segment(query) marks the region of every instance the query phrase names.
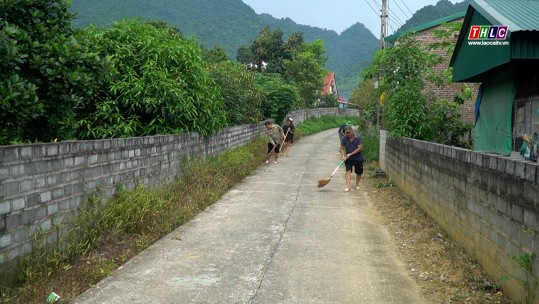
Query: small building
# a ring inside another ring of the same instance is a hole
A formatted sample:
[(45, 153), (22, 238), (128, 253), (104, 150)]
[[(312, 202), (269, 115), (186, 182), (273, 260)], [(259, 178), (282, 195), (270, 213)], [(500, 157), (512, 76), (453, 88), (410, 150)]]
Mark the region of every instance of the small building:
[[(327, 95), (331, 94), (336, 96), (338, 101), (339, 95), (336, 81), (334, 72), (329, 72), (324, 78), (323, 83), (323, 87), (321, 93), (321, 95)], [(341, 108), (341, 104), (339, 102), (339, 108)]]
[(522, 137), (525, 133), (530, 135), (539, 134), (539, 20), (539, 0), (471, 0), (467, 10), (450, 64), (453, 68), (453, 82), (471, 82), (482, 83), (475, 106), (476, 123), (474, 133), (474, 150), (484, 152), (510, 155), (512, 151), (518, 151), (522, 143)]
[(348, 102), (344, 97), (340, 96), (338, 98), (338, 108), (340, 109), (344, 109), (348, 106), (346, 105), (350, 105), (352, 104)]
[(329, 72), (324, 78), (324, 85), (322, 89), (322, 95), (331, 94), (339, 95), (338, 94), (337, 84), (335, 78), (335, 73), (333, 72)]

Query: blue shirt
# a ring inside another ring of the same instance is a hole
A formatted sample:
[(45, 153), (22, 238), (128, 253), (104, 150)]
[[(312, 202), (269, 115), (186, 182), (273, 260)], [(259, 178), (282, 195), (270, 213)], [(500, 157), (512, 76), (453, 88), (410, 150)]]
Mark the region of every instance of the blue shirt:
[[(345, 150), (347, 154), (351, 153), (355, 150), (361, 145), (363, 144), (362, 138), (357, 134), (355, 134), (355, 136), (351, 141), (346, 134), (343, 138), (342, 137), (341, 146), (345, 147)], [(348, 159), (351, 160), (363, 161), (364, 160), (364, 156), (362, 151), (360, 151), (360, 152), (356, 154), (350, 155)]]

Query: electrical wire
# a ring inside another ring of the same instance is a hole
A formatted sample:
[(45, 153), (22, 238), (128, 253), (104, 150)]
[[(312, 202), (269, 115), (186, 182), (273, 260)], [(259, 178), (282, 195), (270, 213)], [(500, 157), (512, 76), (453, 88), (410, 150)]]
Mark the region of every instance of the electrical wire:
[(400, 0), (402, 3), (410, 13), (412, 16), (413, 14), (413, 13), (408, 7), (403, 0)]
[(378, 9), (379, 10), (381, 11), (381, 4), (379, 4), (376, 0), (372, 0), (375, 5)]
[(378, 17), (379, 15), (379, 14), (370, 4), (367, 0), (364, 1), (367, 3), (367, 4), (373, 11)]
[[(396, 31), (391, 24), (391, 22), (388, 18), (388, 25), (391, 30), (392, 30), (391, 34), (394, 34)], [(388, 35), (389, 37), (389, 32)]]
[(406, 19), (410, 19), (411, 18), (407, 16), (407, 15), (397, 3), (397, 2), (394, 1), (394, 3), (404, 15), (404, 16)]
[[(391, 13), (390, 15), (394, 16), (393, 19), (397, 25), (401, 26), (405, 23), (403, 22), (402, 21), (391, 9), (391, 8), (388, 7), (389, 12)], [(398, 21), (398, 22), (395, 21), (395, 17)], [(400, 22), (400, 25), (399, 24)]]

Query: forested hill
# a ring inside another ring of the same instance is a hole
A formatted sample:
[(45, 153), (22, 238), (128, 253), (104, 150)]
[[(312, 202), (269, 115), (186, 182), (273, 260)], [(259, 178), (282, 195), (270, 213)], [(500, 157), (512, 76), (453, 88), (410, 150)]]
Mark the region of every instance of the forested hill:
[[(194, 36), (201, 45), (208, 48), (219, 46), (225, 49), (231, 59), (235, 59), (238, 47), (249, 44), (256, 38), (265, 25), (269, 25), (271, 29), (280, 28), (285, 35), (284, 39), (293, 32), (303, 32), (306, 40), (312, 42), (317, 39), (322, 39), (328, 55), (327, 69), (336, 73), (337, 82), (340, 94), (347, 98), (352, 90), (360, 81), (360, 74), (364, 67), (371, 62), (373, 53), (379, 48), (379, 40), (362, 23), (356, 23), (339, 35), (334, 31), (298, 24), (288, 18), (278, 19), (266, 14), (258, 14), (250, 7), (240, 0), (85, 0), (72, 0), (71, 11), (76, 13), (77, 17), (74, 21), (74, 26), (82, 27), (88, 24), (107, 25), (116, 20), (137, 17), (150, 20), (162, 20), (179, 28), (185, 36)], [(466, 9), (470, 0), (454, 4), (447, 0), (441, 0), (434, 6), (426, 6), (416, 12), (398, 31), (405, 30)]]
[(470, 0), (465, 0), (461, 2), (453, 4), (448, 0), (440, 0), (434, 5), (429, 5), (422, 8), (414, 13), (412, 17), (403, 24), (396, 32), (401, 32), (432, 21), (447, 16), (454, 14), (461, 11), (465, 11), (469, 4)]
[(139, 17), (150, 20), (162, 20), (179, 28), (185, 36), (195, 36), (198, 42), (205, 47), (219, 46), (224, 48), (231, 59), (235, 59), (238, 46), (250, 44), (258, 35), (265, 25), (269, 25), (271, 29), (281, 28), (285, 35), (284, 39), (293, 32), (303, 32), (306, 40), (312, 42), (317, 39), (322, 39), (328, 55), (327, 69), (336, 73), (337, 81), (341, 95), (349, 96), (352, 88), (357, 85), (360, 79), (359, 75), (364, 66), (371, 61), (372, 55), (379, 45), (378, 39), (362, 24), (357, 23), (339, 35), (334, 31), (298, 24), (289, 18), (277, 19), (267, 14), (258, 14), (251, 8), (240, 0), (113, 0), (73, 0), (70, 10), (78, 15), (73, 24), (77, 27), (82, 27), (88, 24), (107, 25), (116, 20), (128, 17)]

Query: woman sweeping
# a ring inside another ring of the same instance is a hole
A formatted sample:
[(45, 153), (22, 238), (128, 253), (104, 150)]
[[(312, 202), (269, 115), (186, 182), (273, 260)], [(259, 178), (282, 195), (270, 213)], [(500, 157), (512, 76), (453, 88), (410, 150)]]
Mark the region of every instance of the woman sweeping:
[(282, 129), (283, 129), (283, 133), (286, 135), (285, 138), (283, 145), (283, 153), (285, 153), (285, 156), (289, 156), (290, 147), (293, 143), (295, 128), (292, 117), (291, 119), (289, 116), (286, 120), (285, 124)]

